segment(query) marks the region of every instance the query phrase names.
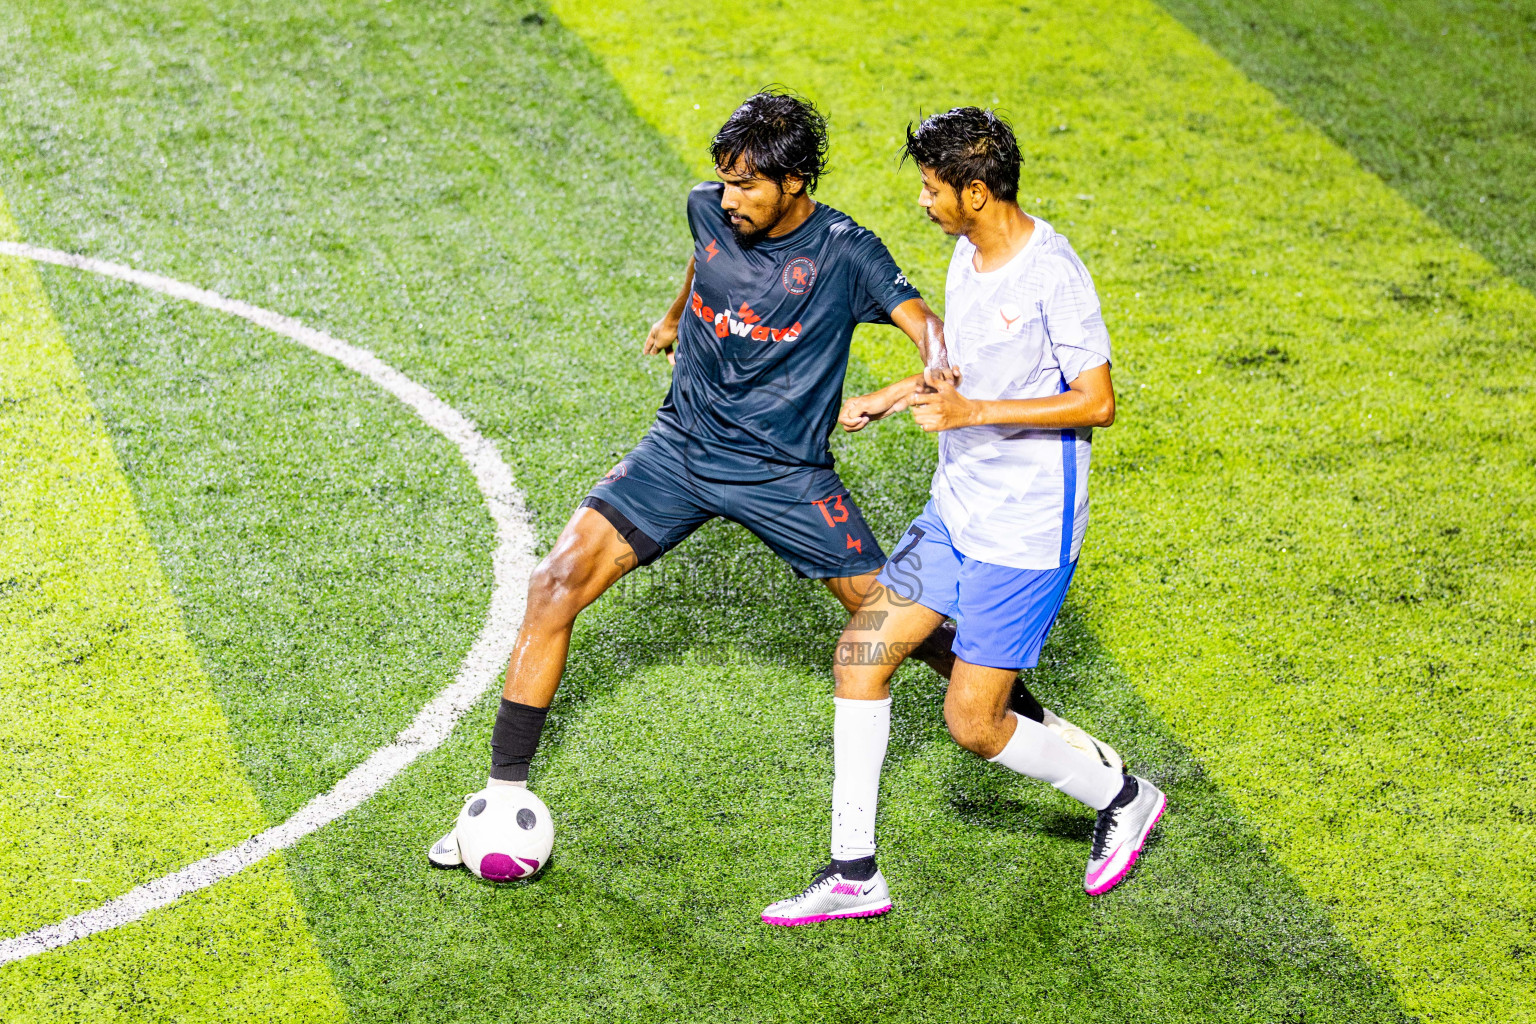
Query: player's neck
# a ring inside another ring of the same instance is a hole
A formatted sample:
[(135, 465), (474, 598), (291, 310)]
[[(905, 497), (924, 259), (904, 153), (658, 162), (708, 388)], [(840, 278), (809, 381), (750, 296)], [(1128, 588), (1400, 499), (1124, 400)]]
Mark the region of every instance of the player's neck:
[(766, 238), (779, 238), (792, 232), (808, 220), (815, 210), (817, 203), (804, 193), (800, 193), (774, 226), (767, 231)]
[(973, 258), (973, 268), (984, 273), (996, 270), (1005, 265), (1027, 245), (1035, 229), (1034, 220), (1013, 203), (1000, 201), (988, 204), (978, 215), (974, 223), (965, 232), (966, 238), (978, 249)]

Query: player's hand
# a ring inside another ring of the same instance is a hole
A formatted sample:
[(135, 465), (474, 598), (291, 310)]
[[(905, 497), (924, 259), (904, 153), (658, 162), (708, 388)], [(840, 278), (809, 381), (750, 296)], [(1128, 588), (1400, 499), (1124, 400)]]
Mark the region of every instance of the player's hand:
[(924, 431), (931, 432), (953, 429), (975, 424), (976, 404), (956, 390), (961, 376), (956, 368), (925, 372), (926, 388), (915, 393), (911, 400), (912, 417)]
[(889, 412), (890, 402), (878, 392), (849, 398), (843, 405), (839, 415), (838, 420), (845, 431), (852, 432), (860, 430), (873, 420), (881, 418)]
[(675, 364), (675, 356), (672, 351), (676, 344), (678, 336), (678, 324), (663, 318), (652, 325), (643, 346), (643, 354), (652, 355), (667, 353), (669, 360)]
[(931, 392), (936, 391), (940, 383), (946, 381), (957, 388), (961, 379), (961, 371), (956, 367), (951, 367), (946, 364), (937, 367), (931, 366), (925, 369), (923, 374), (924, 380), (923, 384), (918, 390), (924, 392)]

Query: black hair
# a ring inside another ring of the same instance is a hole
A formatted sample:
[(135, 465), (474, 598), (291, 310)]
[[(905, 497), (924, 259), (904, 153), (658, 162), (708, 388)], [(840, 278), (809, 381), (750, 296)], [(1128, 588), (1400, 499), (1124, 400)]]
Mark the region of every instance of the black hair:
[(938, 177), (959, 193), (976, 180), (982, 181), (997, 199), (1016, 202), (1021, 157), (1015, 136), (1008, 122), (990, 110), (968, 105), (926, 118), (914, 130), (909, 122), (903, 154), (903, 163), (909, 157), (922, 167), (931, 168)]
[(736, 109), (711, 142), (711, 154), (717, 167), (729, 168), (741, 159), (753, 175), (773, 181), (781, 187), (790, 176), (801, 178), (806, 194), (813, 192), (820, 176), (825, 170), (828, 144), (826, 119), (809, 101), (776, 88), (769, 88), (752, 95)]

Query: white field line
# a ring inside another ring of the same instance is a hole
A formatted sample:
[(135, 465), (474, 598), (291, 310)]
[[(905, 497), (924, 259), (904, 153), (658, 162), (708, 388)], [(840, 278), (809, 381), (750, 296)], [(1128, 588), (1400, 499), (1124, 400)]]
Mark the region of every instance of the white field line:
[(0, 241), (0, 254), (95, 273), (238, 316), (333, 359), (368, 378), (412, 409), (425, 423), (454, 443), (469, 467), (495, 523), (497, 543), (493, 556), (494, 588), (485, 622), (452, 683), (435, 696), (395, 738), (346, 775), (333, 789), (310, 800), (289, 819), (233, 847), (141, 885), (103, 905), (54, 924), (0, 942), (0, 964), (20, 960), (140, 919), (151, 911), (231, 876), (296, 842), (372, 798), (412, 761), (440, 746), (460, 718), (495, 681), (508, 660), (523, 615), (527, 582), (533, 565), (533, 536), (510, 468), (470, 420), (369, 351), (341, 341), (288, 317), (165, 277), (100, 260), (20, 243)]

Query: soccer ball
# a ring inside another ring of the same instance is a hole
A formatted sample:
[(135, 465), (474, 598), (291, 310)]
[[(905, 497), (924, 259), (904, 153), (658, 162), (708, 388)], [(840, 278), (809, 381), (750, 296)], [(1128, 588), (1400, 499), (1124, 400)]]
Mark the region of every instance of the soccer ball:
[(553, 822), (549, 810), (539, 797), (522, 787), (490, 786), (473, 796), (465, 805), (458, 818), (455, 830), (463, 863), (475, 876), (497, 882), (532, 876), (548, 862), (554, 840)]

